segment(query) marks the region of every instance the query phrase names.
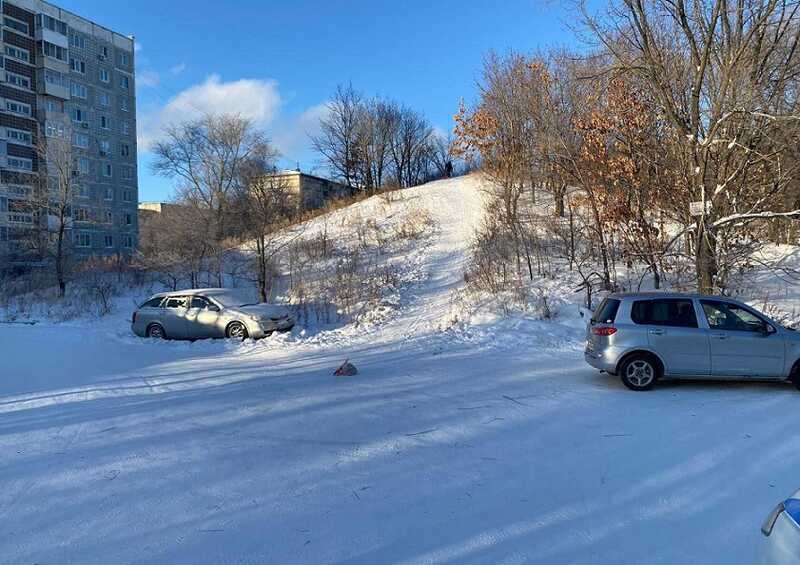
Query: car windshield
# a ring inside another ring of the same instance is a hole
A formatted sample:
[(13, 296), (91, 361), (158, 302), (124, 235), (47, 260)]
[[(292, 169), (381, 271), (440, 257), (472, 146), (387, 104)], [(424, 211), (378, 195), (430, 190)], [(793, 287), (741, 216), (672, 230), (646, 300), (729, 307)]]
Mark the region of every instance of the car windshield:
[(260, 302), (257, 298), (244, 291), (236, 290), (211, 295), (212, 298), (226, 308), (256, 304)]

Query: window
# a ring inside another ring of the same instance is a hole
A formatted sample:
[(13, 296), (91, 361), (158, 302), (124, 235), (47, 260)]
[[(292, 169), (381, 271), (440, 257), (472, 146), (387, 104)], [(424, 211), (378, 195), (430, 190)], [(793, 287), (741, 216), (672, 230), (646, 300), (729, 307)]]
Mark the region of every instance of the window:
[(82, 84), (75, 82), (71, 82), (71, 95), (76, 98), (84, 99), (88, 99), (88, 91), (86, 86)]
[(85, 247), (83, 248), (91, 247), (91, 234), (84, 232), (78, 232), (76, 235), (76, 245), (79, 247)]
[(23, 116), (30, 117), (32, 111), (30, 105), (20, 102), (6, 99), (6, 110), (11, 113)]
[(40, 45), (43, 55), (65, 62), (67, 61), (67, 50), (64, 48), (48, 42), (42, 41)]
[(107, 233), (104, 237), (104, 243), (106, 248), (113, 248), (113, 236)]
[(121, 75), (120, 78), (119, 83), (120, 87), (126, 90), (129, 89), (129, 77), (125, 75)]
[(715, 330), (738, 331), (761, 332), (765, 331), (768, 325), (765, 321), (750, 311), (742, 307), (735, 304), (718, 301), (702, 300), (701, 303), (710, 328)]
[(0, 213), (3, 213), (8, 211), (8, 199), (5, 197), (0, 197)]
[(9, 156), (7, 158), (7, 165), (9, 169), (27, 172), (31, 172), (33, 170), (32, 165), (33, 164), (31, 159)]
[(114, 189), (111, 187), (106, 187), (105, 192), (105, 199), (108, 200), (113, 200), (114, 198)]
[(109, 107), (111, 103), (109, 94), (105, 92), (100, 92), (98, 95), (99, 103), (100, 105), (105, 107)]
[(125, 121), (122, 121), (121, 126), (121, 130), (122, 134), (127, 135), (131, 134), (130, 133), (130, 126), (129, 122)]
[(100, 81), (105, 83), (109, 83), (110, 81), (109, 71), (106, 69), (102, 69), (102, 67), (99, 71), (99, 79)]
[(128, 100), (126, 97), (122, 97), (120, 101), (120, 107), (122, 111), (129, 111)]
[(76, 187), (77, 192), (79, 197), (85, 198), (89, 198), (89, 196), (90, 196), (88, 187), (85, 185), (81, 184)]
[(134, 246), (134, 237), (131, 235), (125, 235), (124, 238), (124, 242), (123, 244), (125, 248), (133, 248)]
[[(47, 112), (58, 113), (63, 113), (63, 102), (59, 100), (47, 99), (45, 106)], [(45, 78), (47, 75), (45, 73)]]
[(65, 36), (67, 35), (67, 27), (66, 23), (48, 15), (39, 13), (37, 16), (36, 23), (38, 28), (45, 28)]
[(73, 143), (76, 147), (84, 149), (89, 149), (89, 136), (84, 134), (76, 133), (73, 136)]
[(120, 64), (126, 67), (129, 63), (129, 56), (127, 53), (123, 52), (121, 53), (120, 54)]
[(132, 225), (132, 214), (130, 213), (125, 213), (124, 215), (125, 225), (129, 225), (128, 226)]
[(126, 181), (132, 180), (133, 176), (133, 170), (132, 168), (127, 166), (123, 166), (122, 168), (121, 166), (121, 176), (123, 180), (128, 180)]
[(87, 208), (77, 208), (75, 212), (75, 221), (86, 222), (90, 221), (90, 210)]
[(130, 155), (130, 145), (126, 143), (122, 143), (120, 147), (120, 153), (122, 157), (129, 157)]
[(103, 167), (103, 176), (107, 178), (111, 178), (113, 175), (113, 167), (110, 163), (106, 163)]
[(106, 60), (108, 57), (108, 47), (104, 45), (100, 47), (100, 54), (101, 60)]
[(106, 116), (101, 116), (100, 119), (100, 127), (104, 129), (110, 129), (110, 121), (108, 117)]
[(102, 156), (108, 156), (110, 153), (110, 145), (108, 141), (106, 140), (101, 140), (100, 142), (99, 140), (100, 154)]
[(70, 57), (70, 69), (74, 72), (81, 74), (85, 74), (86, 70), (86, 63), (82, 60), (74, 57)]
[(87, 113), (85, 110), (78, 108), (72, 108), (71, 113), (72, 121), (79, 123), (87, 121)]
[(70, 36), (70, 45), (76, 48), (85, 49), (86, 45), (85, 36), (76, 33)]
[(165, 307), (172, 309), (183, 308), (187, 308), (187, 299), (184, 297), (170, 297), (166, 300)]
[(78, 157), (76, 161), (77, 167), (77, 171), (81, 174), (88, 175), (90, 171), (90, 160), (86, 157)]
[(28, 63), (30, 62), (30, 53), (25, 49), (12, 45), (6, 44), (4, 48), (5, 55), (23, 62)]
[(596, 323), (613, 323), (620, 305), (620, 300), (607, 298), (599, 306), (591, 319)]
[(7, 139), (12, 142), (27, 145), (32, 145), (32, 133), (27, 131), (21, 130), (16, 129), (6, 128)]
[(692, 301), (687, 299), (656, 299), (650, 300), (634, 301), (631, 312), (631, 319), (637, 324), (695, 328), (698, 327), (697, 320)]
[(23, 89), (30, 90), (31, 86), (31, 79), (28, 77), (7, 71), (5, 73), (5, 79), (7, 83), (19, 88)]
[(4, 16), (4, 25), (21, 33), (26, 35), (30, 35), (28, 24), (19, 20), (17, 20), (8, 16)]
[(190, 308), (195, 309), (205, 309), (208, 307), (209, 303), (207, 299), (203, 297), (199, 296), (191, 296)]
[(53, 84), (64, 88), (68, 88), (68, 81), (64, 75), (60, 72), (49, 69), (44, 69), (44, 79), (46, 83)]
[(131, 202), (132, 200), (132, 192), (129, 190), (124, 190), (123, 193), (123, 201), (126, 202)]
[(163, 297), (156, 297), (158, 298), (153, 298), (147, 301), (139, 307), (141, 308), (160, 308), (163, 301)]

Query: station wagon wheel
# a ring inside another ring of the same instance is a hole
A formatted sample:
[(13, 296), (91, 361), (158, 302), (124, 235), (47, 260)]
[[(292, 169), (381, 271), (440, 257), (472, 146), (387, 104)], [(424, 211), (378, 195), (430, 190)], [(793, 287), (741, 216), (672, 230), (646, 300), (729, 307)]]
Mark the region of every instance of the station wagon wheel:
[(227, 328), (226, 333), (226, 337), (236, 339), (243, 340), (248, 338), (248, 333), (246, 328), (243, 323), (239, 322), (232, 322)]
[(789, 377), (789, 381), (800, 391), (800, 360), (798, 360), (793, 366), (790, 373)]
[(157, 339), (166, 339), (166, 333), (162, 325), (155, 323), (157, 324), (151, 324), (147, 329), (146, 333), (147, 337)]
[(621, 368), (620, 375), (623, 384), (630, 389), (638, 391), (650, 390), (659, 376), (659, 372), (658, 367), (650, 357), (645, 355), (636, 355), (626, 360)]

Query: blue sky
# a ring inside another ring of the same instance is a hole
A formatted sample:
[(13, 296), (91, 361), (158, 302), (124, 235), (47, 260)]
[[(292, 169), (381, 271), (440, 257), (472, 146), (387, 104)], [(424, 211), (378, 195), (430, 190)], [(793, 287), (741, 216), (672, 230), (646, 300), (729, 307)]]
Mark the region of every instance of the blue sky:
[(166, 200), (173, 190), (170, 181), (150, 175), (147, 145), (157, 138), (162, 123), (186, 118), (199, 109), (240, 111), (258, 121), (284, 155), (284, 164), (311, 170), (318, 166), (306, 134), (314, 128), (326, 100), (339, 84), (351, 83), (364, 93), (386, 95), (422, 111), (434, 125), (448, 132), (460, 98), (472, 99), (483, 56), (489, 49), (529, 51), (572, 41), (567, 26), (572, 16), (558, 2), (542, 0), (412, 0), (394, 1), (368, 0), (215, 0), (137, 0), (99, 3), (95, 0), (54, 0), (57, 4), (125, 35), (135, 35), (137, 43), (137, 84), (140, 149), (140, 200)]

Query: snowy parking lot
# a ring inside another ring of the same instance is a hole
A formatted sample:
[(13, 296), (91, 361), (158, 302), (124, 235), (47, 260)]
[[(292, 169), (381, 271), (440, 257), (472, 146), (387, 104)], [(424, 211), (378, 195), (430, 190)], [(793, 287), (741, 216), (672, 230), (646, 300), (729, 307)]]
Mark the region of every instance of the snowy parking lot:
[[(132, 336), (124, 311), (96, 322), (0, 326), (0, 345), (5, 357), (0, 380), (0, 559), (4, 563), (522, 563), (750, 563), (761, 542), (760, 523), (774, 505), (798, 488), (800, 393), (787, 384), (665, 382), (649, 393), (631, 393), (617, 379), (598, 373), (583, 363), (583, 321), (566, 306), (552, 322), (523, 317), (474, 319), (470, 324), (442, 331), (455, 291), (463, 281), (463, 264), (479, 198), (477, 192), (446, 182), (417, 189), (442, 229), (414, 258), (425, 277), (403, 293), (396, 316), (374, 327), (346, 327), (307, 339), (299, 332), (255, 342), (163, 342)], [(335, 378), (332, 372), (347, 357), (360, 369), (357, 377)]]
[[(291, 351), (269, 343), (152, 343), (88, 331), (74, 338), (60, 328), (0, 328), (0, 341), (16, 353), (6, 367), (1, 399), (0, 551), (7, 563), (94, 563), (469, 562), (609, 563), (739, 562), (760, 543), (758, 526), (772, 504), (797, 487), (795, 476), (800, 449), (795, 389), (773, 384), (665, 383), (651, 393), (631, 393), (616, 380), (584, 367), (579, 348), (567, 341), (546, 351), (470, 344), (410, 342), (403, 347), (357, 343), (343, 354), (357, 361), (361, 374), (351, 379), (335, 379), (330, 372), (342, 355), (341, 350)], [(113, 379), (98, 369), (108, 362), (118, 374)], [(60, 386), (47, 386), (42, 375), (51, 375)]]

